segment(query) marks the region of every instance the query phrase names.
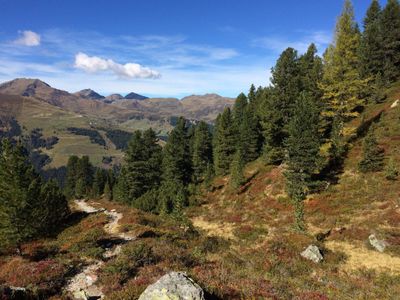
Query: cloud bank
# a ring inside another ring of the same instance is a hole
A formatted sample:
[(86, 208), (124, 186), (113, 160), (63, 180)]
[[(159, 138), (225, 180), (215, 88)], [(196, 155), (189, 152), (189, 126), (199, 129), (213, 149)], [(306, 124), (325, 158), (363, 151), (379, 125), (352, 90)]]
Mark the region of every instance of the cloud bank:
[(111, 71), (119, 77), (124, 78), (128, 78), (157, 79), (161, 77), (160, 73), (149, 68), (141, 66), (140, 64), (132, 63), (121, 64), (117, 63), (110, 59), (106, 59), (95, 56), (89, 56), (84, 53), (80, 52), (75, 55), (75, 62), (74, 67), (82, 70), (89, 73), (97, 73), (105, 71)]
[(18, 33), (22, 36), (16, 40), (15, 41), (16, 44), (30, 47), (37, 46), (39, 46), (41, 41), (41, 39), (40, 35), (32, 31), (28, 30), (24, 31), (21, 31)]

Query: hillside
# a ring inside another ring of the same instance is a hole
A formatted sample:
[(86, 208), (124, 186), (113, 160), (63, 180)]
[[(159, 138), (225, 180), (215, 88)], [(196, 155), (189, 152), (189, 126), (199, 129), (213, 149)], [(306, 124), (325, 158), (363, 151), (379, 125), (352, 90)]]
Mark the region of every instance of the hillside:
[[(217, 114), (222, 111), (225, 106), (229, 106), (233, 103), (231, 99), (214, 95), (210, 97), (206, 95), (197, 97), (193, 96), (191, 101), (165, 98), (151, 99), (132, 93), (127, 99), (118, 94), (105, 97), (90, 89), (86, 89), (73, 94), (53, 88), (43, 81), (36, 79), (26, 79), (20, 78), (0, 85), (0, 107), (3, 117), (14, 117), (25, 130), (25, 135), (37, 128), (42, 128), (44, 137), (57, 136), (60, 141), (51, 149), (39, 149), (45, 154), (49, 156), (51, 161), (45, 168), (57, 168), (65, 165), (70, 155), (89, 155), (92, 162), (96, 165), (101, 165), (105, 157), (112, 157), (112, 164), (119, 164), (122, 158), (122, 153), (107, 136), (111, 131), (122, 130), (131, 133), (135, 130), (143, 130), (151, 127), (163, 138), (173, 127), (171, 118), (181, 115), (191, 119), (213, 122)], [(71, 127), (89, 130), (86, 135), (75, 134), (70, 131)], [(87, 134), (100, 135), (104, 141), (99, 143), (93, 142)]]
[[(209, 188), (192, 197), (190, 207), (185, 210), (186, 219), (149, 214), (127, 206), (103, 200), (73, 201), (71, 206), (75, 212), (64, 229), (53, 238), (33, 242), (23, 246), (23, 257), (1, 256), (0, 282), (15, 286), (29, 286), (42, 295), (104, 296), (108, 299), (136, 299), (148, 285), (170, 270), (185, 270), (210, 296), (219, 299), (243, 299), (255, 298), (278, 299), (393, 299), (388, 296), (400, 294), (400, 222), (398, 196), (400, 192), (400, 181), (387, 181), (383, 171), (372, 175), (360, 173), (357, 166), (361, 158), (360, 149), (365, 135), (360, 131), (345, 158), (343, 168), (338, 174), (337, 183), (332, 182), (321, 192), (309, 195), (305, 203), (306, 234), (293, 230), (293, 208), (286, 193), (282, 166), (267, 165), (260, 159), (247, 165), (245, 171), (246, 182), (238, 192), (231, 189), (228, 177), (216, 177)], [(371, 121), (375, 122), (378, 141), (385, 150), (385, 156), (400, 161), (400, 104), (400, 87), (390, 90), (386, 103), (369, 105), (363, 116), (354, 120), (360, 129)], [(310, 244), (318, 245), (323, 254), (323, 262), (318, 264), (303, 258), (300, 254)], [(387, 248), (381, 254), (367, 242), (371, 233), (386, 242)], [(41, 274), (34, 273), (40, 268)]]

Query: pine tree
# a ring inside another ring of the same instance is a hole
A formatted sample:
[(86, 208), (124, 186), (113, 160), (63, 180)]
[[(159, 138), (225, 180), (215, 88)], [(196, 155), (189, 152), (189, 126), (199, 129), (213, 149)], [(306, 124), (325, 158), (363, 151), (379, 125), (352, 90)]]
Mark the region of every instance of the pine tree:
[(77, 172), (78, 163), (79, 159), (77, 156), (73, 155), (74, 156), (70, 156), (67, 165), (66, 183), (65, 188), (65, 193), (67, 197), (67, 198), (71, 199), (71, 198), (75, 197), (75, 190), (77, 178), (78, 173)]
[(118, 192), (120, 193), (117, 197), (118, 200), (122, 200), (126, 203), (132, 204), (134, 200), (142, 195), (146, 190), (145, 186), (147, 169), (146, 166), (146, 158), (144, 153), (145, 149), (142, 137), (142, 133), (140, 131), (136, 131), (133, 136), (128, 145), (125, 155), (125, 164), (121, 173), (119, 181)]
[(186, 119), (180, 117), (176, 126), (169, 135), (167, 143), (163, 150), (163, 159), (162, 163), (163, 169), (163, 180), (166, 181), (173, 182), (181, 184), (185, 184), (189, 183), (191, 176), (191, 159), (189, 153), (189, 146), (187, 134)]
[(193, 146), (192, 162), (193, 168), (193, 183), (199, 183), (204, 180), (206, 174), (207, 168), (212, 162), (212, 137), (210, 132), (209, 127), (203, 120), (195, 127)]
[[(337, 118), (338, 122), (342, 123), (358, 115), (357, 108), (362, 107), (364, 104), (361, 94), (366, 87), (367, 81), (362, 79), (359, 70), (360, 61), (359, 58), (360, 34), (357, 23), (354, 19), (354, 12), (350, 0), (346, 0), (343, 11), (336, 24), (335, 41), (326, 51), (324, 57), (324, 74), (321, 86), (323, 93), (323, 99), (326, 103), (327, 108), (324, 112), (324, 116), (329, 119)], [(340, 135), (347, 135), (347, 132), (341, 132)]]
[(28, 159), (28, 155), (26, 151), (20, 144), (13, 146), (8, 139), (4, 139), (2, 143), (2, 150), (0, 155), (0, 241), (2, 246), (20, 248), (21, 243), (29, 240), (52, 232), (64, 219), (68, 215), (69, 211), (67, 202), (55, 182), (51, 182), (44, 184), (41, 178), (34, 170), (34, 168)]
[(308, 48), (305, 54), (301, 55), (299, 59), (299, 72), (300, 90), (309, 94), (316, 102), (318, 104), (320, 103), (320, 99), (322, 95), (322, 92), (320, 88), (320, 84), (322, 79), (323, 71), (323, 65), (322, 60), (317, 54), (317, 49), (315, 44), (311, 44)]
[(259, 121), (252, 110), (249, 104), (245, 109), (243, 115), (243, 119), (239, 126), (239, 136), (240, 140), (237, 149), (240, 149), (243, 157), (244, 162), (249, 162), (254, 160), (258, 158), (260, 153), (261, 143), (261, 133)]
[(92, 187), (93, 181), (93, 167), (89, 160), (89, 156), (83, 156), (78, 160), (76, 168), (76, 189), (76, 193), (79, 194), (79, 198), (89, 196)]
[(303, 93), (297, 102), (292, 119), (289, 125), (289, 135), (286, 144), (286, 158), (287, 168), (284, 174), (287, 181), (286, 188), (295, 208), (295, 216), (297, 229), (301, 230), (305, 229), (303, 217), (303, 201), (313, 184), (313, 176), (317, 171), (319, 164), (319, 150), (321, 146), (318, 122), (319, 120), (319, 110), (315, 103), (311, 94)]
[(381, 14), (380, 23), (382, 37), (382, 41), (380, 45), (382, 53), (380, 57), (383, 58), (383, 76), (386, 82), (392, 82), (399, 78), (400, 74), (400, 5), (398, 0), (388, 0), (386, 5)]
[(361, 73), (364, 78), (367, 78), (375, 76), (383, 70), (383, 60), (381, 48), (382, 48), (382, 34), (380, 21), (381, 13), (381, 8), (378, 0), (372, 0), (371, 4), (367, 11), (366, 16), (364, 19), (364, 30), (362, 34), (361, 42), (360, 47), (360, 61)]
[(237, 190), (243, 184), (245, 180), (243, 172), (244, 166), (244, 161), (242, 153), (240, 149), (238, 150), (237, 150), (234, 156), (231, 164), (230, 177), (230, 184), (233, 189)]
[(242, 122), (244, 117), (245, 111), (248, 105), (248, 101), (246, 96), (242, 93), (236, 98), (233, 108), (233, 118), (235, 129), (236, 130), (238, 131), (241, 123)]
[(284, 154), (284, 142), (287, 137), (287, 133), (289, 121), (292, 115), (294, 103), (300, 92), (301, 85), (300, 84), (299, 63), (296, 49), (291, 48), (287, 48), (280, 56), (275, 66), (272, 70), (272, 76), (271, 80), (272, 86), (269, 92), (267, 92), (266, 99), (263, 104), (263, 114), (261, 122), (264, 140), (264, 154), (268, 163), (279, 163), (283, 160)]
[(213, 140), (213, 148), (214, 168), (216, 175), (226, 175), (229, 171), (232, 158), (236, 150), (236, 145), (237, 137), (235, 134), (235, 129), (233, 123), (231, 112), (230, 108), (225, 108), (222, 114), (219, 115), (216, 121)]
[(363, 157), (359, 164), (359, 170), (364, 173), (367, 172), (381, 171), (383, 168), (384, 152), (382, 148), (378, 144), (375, 135), (374, 131), (374, 127), (369, 129), (369, 130), (367, 135), (364, 140), (363, 147)]
[(34, 216), (34, 220), (41, 226), (39, 231), (41, 235), (48, 236), (54, 233), (55, 230), (60, 226), (60, 222), (68, 216), (70, 212), (66, 199), (55, 180), (51, 180), (41, 185), (40, 195), (36, 204), (38, 207)]
[(256, 92), (257, 92), (255, 87), (254, 84), (252, 84), (249, 90), (249, 92), (247, 97), (250, 105), (252, 106), (256, 103), (257, 99), (256, 99), (257, 97)]
[(97, 198), (97, 197), (101, 197), (103, 195), (105, 184), (107, 180), (106, 175), (103, 169), (99, 168), (96, 168), (95, 175), (94, 175), (92, 191), (93, 191), (93, 196)]
[(158, 139), (155, 132), (151, 128), (143, 132), (144, 157), (146, 161), (145, 188), (146, 192), (156, 187), (158, 187), (161, 181), (162, 171), (162, 148), (158, 143)]

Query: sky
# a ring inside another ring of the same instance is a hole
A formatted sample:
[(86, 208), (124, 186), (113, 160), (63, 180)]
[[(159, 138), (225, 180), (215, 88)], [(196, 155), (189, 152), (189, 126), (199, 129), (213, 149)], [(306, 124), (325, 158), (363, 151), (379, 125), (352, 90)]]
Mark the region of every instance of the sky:
[[(133, 0), (129, 1), (115, 0), (0, 0), (0, 82), (11, 80), (18, 77), (39, 78), (54, 87), (73, 92), (86, 88), (90, 88), (104, 95), (115, 93), (126, 94), (133, 91), (151, 97), (181, 97), (194, 94), (217, 93), (224, 96), (235, 97), (241, 92), (246, 92), (252, 83), (258, 86), (268, 85), (271, 69), (282, 51), (289, 46), (303, 53), (311, 42), (316, 43), (320, 56), (332, 39), (335, 23), (343, 5), (343, 0), (245, 0)], [(370, 0), (353, 0), (357, 20), (361, 22), (369, 5)]]

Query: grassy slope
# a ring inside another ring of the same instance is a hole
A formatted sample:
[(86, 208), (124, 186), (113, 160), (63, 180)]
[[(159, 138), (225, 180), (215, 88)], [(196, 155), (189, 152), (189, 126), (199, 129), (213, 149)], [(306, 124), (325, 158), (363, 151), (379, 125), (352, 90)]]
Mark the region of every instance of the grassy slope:
[(90, 128), (90, 124), (93, 120), (85, 116), (63, 110), (54, 106), (43, 103), (33, 99), (25, 99), (23, 103), (19, 108), (17, 115), (17, 119), (22, 126), (26, 127), (29, 132), (34, 128), (42, 128), (44, 137), (55, 136), (59, 137), (59, 141), (51, 150), (42, 149), (44, 153), (48, 154), (52, 159), (52, 163), (47, 167), (59, 167), (66, 164), (70, 155), (89, 155), (92, 162), (97, 165), (101, 163), (103, 156), (116, 156), (119, 160), (122, 156), (122, 152), (114, 149), (107, 149), (97, 144), (92, 143), (88, 137), (84, 136), (74, 135), (67, 131), (67, 127)]

